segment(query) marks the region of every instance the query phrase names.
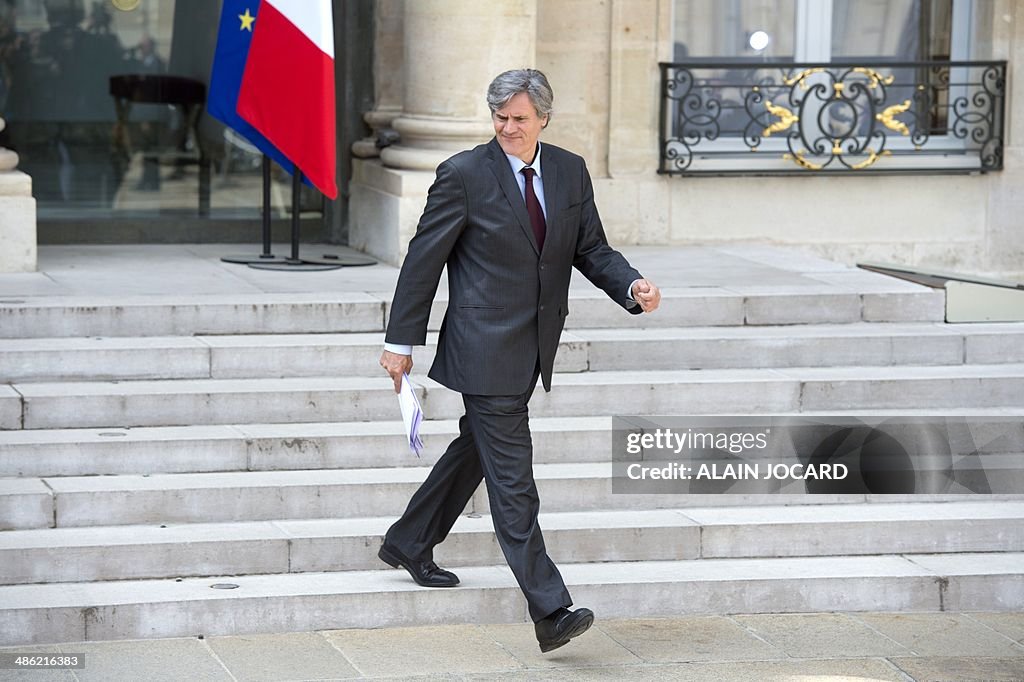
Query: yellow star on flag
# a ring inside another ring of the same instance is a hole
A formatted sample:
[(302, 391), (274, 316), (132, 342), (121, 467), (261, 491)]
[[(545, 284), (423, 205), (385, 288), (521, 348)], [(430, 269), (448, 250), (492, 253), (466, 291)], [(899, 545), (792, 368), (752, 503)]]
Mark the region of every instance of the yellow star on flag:
[(238, 15), (238, 17), (242, 22), (240, 30), (247, 30), (252, 32), (252, 25), (256, 17), (250, 14), (249, 8), (246, 8), (244, 15)]

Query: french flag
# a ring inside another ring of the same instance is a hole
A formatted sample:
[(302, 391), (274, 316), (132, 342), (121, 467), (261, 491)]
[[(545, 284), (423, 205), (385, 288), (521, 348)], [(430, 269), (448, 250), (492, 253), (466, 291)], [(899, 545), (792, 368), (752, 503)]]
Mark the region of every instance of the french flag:
[(237, 112), (299, 168), (315, 187), (332, 200), (337, 197), (336, 170), (336, 127), (333, 15), (330, 0), (262, 0), (254, 28), (237, 101)]
[(268, 155), (289, 173), (293, 173), (293, 165), (283, 153), (275, 147), (257, 130), (237, 113), (237, 102), (243, 74), (248, 55), (253, 29), (260, 4), (259, 0), (223, 0), (222, 10), (207, 102), (208, 112), (241, 135), (263, 153)]

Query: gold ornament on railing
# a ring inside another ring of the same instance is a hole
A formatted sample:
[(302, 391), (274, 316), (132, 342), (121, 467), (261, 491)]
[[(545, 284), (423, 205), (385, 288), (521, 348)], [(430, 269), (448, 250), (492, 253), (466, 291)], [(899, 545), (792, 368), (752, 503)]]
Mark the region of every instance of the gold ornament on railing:
[(855, 67), (851, 71), (866, 75), (870, 77), (869, 86), (872, 88), (876, 88), (879, 86), (879, 82), (887, 86), (892, 85), (895, 79), (895, 76), (891, 74), (887, 77), (873, 69), (865, 67)]
[(905, 112), (910, 109), (911, 103), (909, 99), (902, 103), (890, 106), (885, 109), (880, 113), (876, 115), (876, 119), (886, 127), (905, 136), (910, 134), (908, 126), (894, 117)]
[(809, 87), (806, 81), (807, 77), (819, 73), (825, 73), (826, 69), (822, 67), (816, 67), (814, 68), (806, 69), (788, 78), (782, 80), (784, 84), (791, 87), (798, 83), (806, 91)]
[[(767, 138), (774, 133), (785, 131), (800, 120), (798, 116), (788, 109), (768, 101), (765, 106), (769, 114), (779, 119), (764, 129), (762, 135)], [(894, 117), (909, 110), (911, 105), (910, 100), (888, 107), (874, 117), (887, 128), (905, 135), (910, 135), (908, 126)], [(891, 86), (896, 78), (892, 75), (885, 76), (877, 70), (866, 67), (854, 67), (847, 73), (856, 73), (867, 77), (867, 87), (873, 90), (883, 86)], [(784, 84), (792, 88), (798, 84), (805, 91), (811, 90), (808, 78), (814, 75), (827, 73), (834, 78), (824, 67), (815, 67), (805, 69), (783, 80)], [(808, 170), (823, 170), (828, 163), (817, 163), (809, 159), (807, 149), (801, 149), (783, 154), (782, 159), (791, 161)], [(870, 167), (881, 157), (892, 155), (887, 149), (880, 152), (865, 146), (862, 151), (865, 156), (863, 160), (848, 166), (853, 170), (860, 170)], [(841, 80), (834, 80), (831, 85), (832, 95), (823, 101), (823, 107), (835, 102), (845, 102), (848, 106), (853, 106), (844, 95), (848, 85)], [(842, 138), (833, 138), (831, 152), (832, 157), (842, 157), (844, 153), (842, 146)]]
[(792, 154), (786, 153), (782, 155), (783, 160), (792, 160), (800, 166), (810, 170), (821, 170), (825, 167), (821, 164), (817, 164), (810, 161), (806, 158), (807, 150), (805, 149), (800, 149)]
[(795, 123), (799, 122), (799, 118), (791, 111), (783, 106), (775, 105), (770, 101), (766, 101), (765, 106), (769, 113), (781, 119), (769, 125), (762, 133), (764, 137), (769, 137), (774, 133), (785, 131)]

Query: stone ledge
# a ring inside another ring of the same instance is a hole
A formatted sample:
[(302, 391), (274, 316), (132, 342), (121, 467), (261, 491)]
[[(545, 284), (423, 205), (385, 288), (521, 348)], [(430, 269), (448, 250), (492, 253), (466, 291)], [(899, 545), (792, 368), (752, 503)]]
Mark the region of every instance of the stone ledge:
[(21, 171), (13, 170), (11, 171), (0, 172), (0, 197), (8, 197), (12, 196), (25, 197), (32, 197), (32, 184), (31, 177)]
[(32, 188), (31, 177), (22, 172), (14, 170), (0, 173), (0, 224), (4, 227), (0, 234), (0, 272), (34, 272), (37, 268), (37, 239), (36, 206), (35, 201), (31, 194)]

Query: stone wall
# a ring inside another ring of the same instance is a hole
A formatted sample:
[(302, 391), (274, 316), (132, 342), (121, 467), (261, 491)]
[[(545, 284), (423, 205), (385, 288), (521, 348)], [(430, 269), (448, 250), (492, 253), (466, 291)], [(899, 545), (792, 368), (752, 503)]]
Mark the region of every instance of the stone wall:
[[(557, 97), (572, 103), (591, 102), (592, 119), (575, 116), (554, 119), (544, 138), (584, 154), (595, 177), (595, 191), (610, 240), (619, 244), (710, 243), (721, 241), (753, 241), (802, 246), (821, 255), (847, 262), (879, 260), (1024, 278), (1024, 115), (1024, 87), (1013, 87), (1024, 66), (1024, 8), (1011, 0), (995, 0), (992, 14), (978, 27), (986, 53), (978, 57), (1009, 60), (1008, 129), (1004, 171), (983, 175), (941, 176), (918, 175), (861, 177), (662, 177), (657, 175), (658, 60), (671, 60), (672, 0), (610, 0), (600, 3), (539, 1), (539, 18), (558, 12), (560, 24), (577, 23), (592, 35), (585, 41), (574, 39), (569, 45), (582, 47), (588, 60), (570, 59), (571, 64), (603, 62), (590, 59), (599, 38), (606, 44), (609, 68), (606, 82), (590, 77), (595, 68), (573, 72), (561, 59), (570, 47), (561, 44), (558, 31), (538, 33), (538, 66), (551, 74)], [(607, 124), (600, 104), (607, 102)], [(599, 139), (607, 131), (607, 144)]]
[[(462, 145), (489, 126), (483, 98), (488, 79), (501, 69), (534, 64), (547, 74), (555, 91), (555, 115), (541, 139), (583, 154), (593, 175), (598, 205), (610, 240), (617, 244), (673, 244), (754, 241), (798, 246), (846, 262), (878, 260), (1024, 278), (1024, 114), (1024, 87), (1013, 87), (1024, 70), (1024, 6), (1011, 0), (993, 0), (991, 15), (978, 18), (978, 57), (1009, 60), (1005, 170), (984, 175), (919, 175), (836, 177), (670, 177), (657, 175), (659, 62), (672, 59), (673, 0), (540, 0), (508, 4), (505, 15), (492, 14), (488, 24), (465, 0), (429, 0), (429, 10), (446, 14), (447, 25), (424, 22), (424, 4), (404, 5), (404, 19), (421, 33), (404, 26), (404, 119), (426, 122), (437, 129), (408, 148), (408, 135), (394, 151), (385, 150), (383, 161), (362, 160), (353, 188), (354, 245), (393, 263), (399, 261), (421, 210), (436, 162), (452, 151), (436, 133), (450, 127)], [(503, 25), (517, 38), (516, 46), (498, 52), (499, 41), (485, 49), (462, 38), (466, 22), (486, 23), (486, 36), (500, 35)], [(408, 82), (411, 60), (422, 78), (428, 61), (449, 82), (444, 98), (430, 87)], [(437, 35), (420, 35), (429, 23), (430, 31), (445, 31), (460, 39), (446, 40), (440, 58)], [(481, 128), (470, 130), (470, 117), (483, 117)], [(535, 36), (528, 28), (535, 15)]]

